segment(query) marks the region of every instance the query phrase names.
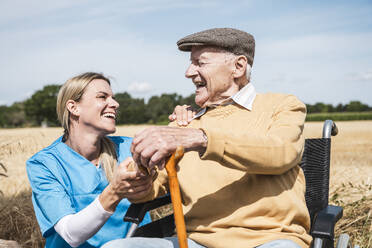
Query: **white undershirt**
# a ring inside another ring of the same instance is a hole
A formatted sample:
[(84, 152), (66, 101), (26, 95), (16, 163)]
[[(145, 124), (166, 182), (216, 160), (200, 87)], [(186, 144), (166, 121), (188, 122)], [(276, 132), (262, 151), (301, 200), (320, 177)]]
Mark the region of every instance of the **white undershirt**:
[(97, 197), (93, 202), (86, 207), (80, 211), (74, 214), (67, 215), (61, 218), (54, 226), (54, 228), (59, 235), (72, 247), (77, 247), (96, 234), (99, 230), (113, 213), (105, 210), (102, 206)]

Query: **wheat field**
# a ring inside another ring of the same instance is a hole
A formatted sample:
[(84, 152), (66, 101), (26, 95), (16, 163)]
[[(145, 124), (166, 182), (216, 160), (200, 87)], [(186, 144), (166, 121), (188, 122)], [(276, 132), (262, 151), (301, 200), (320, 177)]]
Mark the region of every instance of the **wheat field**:
[[(344, 206), (345, 210), (344, 212), (345, 220), (338, 225), (338, 232), (345, 231), (357, 231), (361, 238), (354, 235), (354, 240), (361, 244), (361, 247), (370, 247), (372, 229), (371, 225), (372, 209), (372, 121), (350, 121), (336, 123), (339, 129), (339, 134), (332, 139), (331, 173), (330, 188), (330, 196), (331, 202)], [(62, 128), (23, 128), (19, 129), (0, 129), (0, 162), (7, 167), (7, 177), (0, 177), (0, 190), (2, 193), (2, 199), (12, 199), (29, 191), (30, 187), (27, 178), (25, 166), (25, 162), (30, 156), (51, 143), (62, 134)], [(305, 124), (305, 129), (304, 133), (306, 138), (321, 138), (323, 122), (310, 122)], [(130, 125), (128, 126), (119, 126), (116, 131), (115, 135), (132, 136), (149, 125)], [(31, 239), (20, 241), (27, 246), (32, 247), (38, 247), (36, 243)], [(10, 239), (15, 237), (11, 236), (7, 237), (2, 236), (0, 227), (0, 239)], [(0, 201), (0, 214), (5, 208)], [(4, 172), (0, 167), (0, 173)]]

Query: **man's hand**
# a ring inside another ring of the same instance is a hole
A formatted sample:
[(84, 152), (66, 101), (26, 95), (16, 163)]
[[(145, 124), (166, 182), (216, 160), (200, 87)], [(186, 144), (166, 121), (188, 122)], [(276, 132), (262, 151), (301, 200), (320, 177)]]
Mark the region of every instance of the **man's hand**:
[(164, 168), (166, 159), (181, 145), (186, 151), (193, 151), (204, 152), (207, 146), (207, 140), (203, 130), (198, 129), (171, 127), (152, 127), (146, 129), (135, 135), (132, 143), (131, 150), (134, 159), (136, 163), (149, 168), (153, 168), (156, 164), (160, 170)]
[(177, 124), (180, 126), (187, 126), (191, 121), (194, 116), (195, 116), (196, 112), (192, 109), (190, 105), (177, 105), (171, 115), (169, 115), (169, 120), (172, 121), (177, 121)]

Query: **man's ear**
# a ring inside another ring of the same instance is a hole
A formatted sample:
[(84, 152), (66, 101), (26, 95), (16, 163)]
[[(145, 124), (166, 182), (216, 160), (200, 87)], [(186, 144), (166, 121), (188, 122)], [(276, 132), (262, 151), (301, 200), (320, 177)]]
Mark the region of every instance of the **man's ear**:
[(80, 115), (78, 105), (76, 101), (72, 100), (68, 100), (66, 104), (66, 108), (67, 108), (71, 115), (75, 116), (79, 116)]
[(234, 65), (235, 67), (233, 75), (234, 78), (240, 78), (244, 76), (245, 76), (246, 71), (247, 67), (247, 59), (244, 55), (240, 55), (236, 60)]

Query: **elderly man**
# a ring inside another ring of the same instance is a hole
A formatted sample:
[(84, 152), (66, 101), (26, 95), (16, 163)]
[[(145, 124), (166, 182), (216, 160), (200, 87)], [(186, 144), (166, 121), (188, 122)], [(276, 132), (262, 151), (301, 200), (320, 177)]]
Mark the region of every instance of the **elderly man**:
[[(243, 31), (227, 28), (218, 28), (204, 31), (187, 36), (176, 43), (181, 51), (191, 51), (191, 63), (186, 72), (186, 77), (192, 80), (196, 88), (195, 101), (202, 109), (186, 128), (173, 126), (148, 128), (135, 136), (132, 147), (133, 158), (138, 163), (151, 168), (158, 164), (161, 169), (169, 155), (179, 146), (183, 146), (187, 152), (179, 164), (178, 174), (182, 197), (189, 243), (189, 247), (308, 247), (312, 237), (308, 235), (310, 220), (304, 197), (305, 189), (305, 177), (299, 166), (304, 144), (303, 129), (306, 112), (305, 105), (292, 95), (274, 94), (257, 94), (250, 80), (250, 75), (254, 57), (255, 42), (253, 36)], [(158, 239), (135, 238), (124, 240), (112, 241), (115, 247), (177, 247), (175, 238)], [(144, 200), (152, 199), (166, 192), (166, 175), (163, 169), (154, 183), (152, 189)]]

